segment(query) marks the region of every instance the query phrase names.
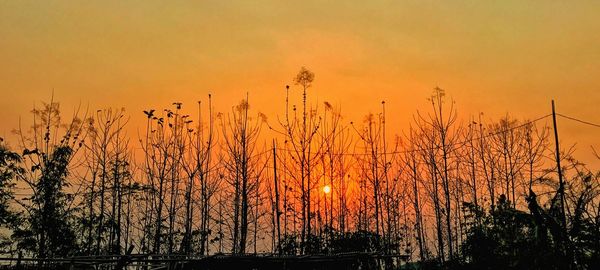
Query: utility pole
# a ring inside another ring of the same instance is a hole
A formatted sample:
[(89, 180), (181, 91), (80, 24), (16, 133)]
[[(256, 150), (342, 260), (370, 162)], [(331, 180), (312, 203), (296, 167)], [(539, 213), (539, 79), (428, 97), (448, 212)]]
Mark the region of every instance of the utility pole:
[(552, 113), (554, 133), (555, 140), (556, 154), (557, 169), (559, 180), (559, 187), (558, 191), (559, 193), (561, 205), (561, 224), (563, 228), (565, 234), (566, 239), (564, 239), (563, 247), (566, 255), (569, 261), (568, 269), (572, 269), (573, 257), (572, 251), (568, 246), (568, 241), (569, 241), (567, 233), (566, 214), (565, 210), (564, 189), (565, 189), (564, 184), (561, 165), (560, 164), (560, 155), (558, 134), (557, 127), (555, 107), (554, 100), (552, 100)]
[(279, 209), (279, 192), (278, 188), (277, 169), (277, 164), (276, 160), (277, 160), (275, 140), (273, 138), (273, 159), (274, 181), (275, 196), (276, 206), (276, 214), (277, 236), (277, 245), (278, 253), (281, 254), (281, 241), (280, 220), (280, 216), (281, 212)]
[(552, 100), (552, 115), (554, 132), (556, 152), (556, 157), (557, 169), (559, 181), (559, 188), (558, 190), (560, 198), (561, 208), (561, 222), (564, 230), (568, 229), (567, 228), (566, 223), (566, 217), (564, 201), (564, 185), (561, 165), (560, 162), (560, 156), (559, 143), (556, 118), (555, 105), (554, 100)]

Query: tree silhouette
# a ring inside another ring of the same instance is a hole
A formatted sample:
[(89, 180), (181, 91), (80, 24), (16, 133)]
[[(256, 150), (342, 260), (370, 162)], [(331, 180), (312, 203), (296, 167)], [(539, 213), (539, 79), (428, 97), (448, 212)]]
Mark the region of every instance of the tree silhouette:
[[(181, 102), (169, 102), (164, 110), (147, 109), (131, 119), (145, 118), (146, 124), (135, 145), (129, 143), (132, 124), (124, 110), (100, 109), (90, 118), (78, 118), (79, 108), (67, 122), (61, 117), (59, 104), (53, 101), (33, 110), (33, 124), (16, 131), (16, 147), (0, 141), (0, 248), (8, 253), (37, 258), (38, 267), (59, 267), (58, 261), (96, 260), (121, 269), (136, 259), (142, 267), (187, 264), (192, 259), (295, 262), (300, 263), (356, 257), (362, 268), (471, 269), (595, 269), (600, 267), (600, 174), (574, 158), (572, 147), (558, 154), (549, 148), (549, 131), (543, 121), (548, 115), (527, 121), (509, 115), (490, 120), (481, 113), (461, 120), (453, 100), (441, 88), (435, 88), (430, 98), (422, 102), (429, 109), (416, 112), (405, 134), (391, 124), (385, 111), (394, 101), (381, 102), (379, 109), (358, 122), (347, 119), (339, 105), (309, 99), (308, 92), (313, 90), (315, 74), (303, 66), (293, 79), (293, 86), (285, 88), (285, 116), (274, 118), (278, 125), (272, 126), (265, 114), (252, 112), (247, 96), (225, 113), (217, 111), (209, 94), (207, 114), (200, 101), (196, 110)], [(556, 179), (557, 166), (551, 156), (560, 156), (563, 185)], [(245, 256), (269, 251), (275, 256)]]
[[(14, 194), (13, 189), (14, 189), (17, 175), (21, 174), (25, 171), (21, 167), (21, 156), (14, 152), (10, 151), (4, 143), (2, 138), (0, 138), (0, 229), (7, 229), (16, 225), (14, 221), (18, 221), (19, 214), (12, 209), (11, 202), (14, 198)], [(6, 248), (10, 248), (11, 242), (9, 238), (4, 234), (0, 234), (0, 250), (5, 250)]]
[[(61, 122), (59, 107), (58, 103), (51, 102), (44, 105), (42, 109), (33, 109), (34, 121), (32, 128), (33, 137), (27, 139), (22, 130), (16, 132), (20, 136), (23, 149), (23, 157), (26, 161), (26, 170), (20, 177), (31, 189), (33, 194), (22, 205), (27, 213), (14, 231), (13, 237), (17, 240), (19, 248), (29, 251), (39, 258), (44, 258), (71, 255), (80, 252), (74, 227), (74, 210), (71, 206), (74, 196), (64, 191), (71, 186), (67, 178), (70, 172), (70, 165), (76, 153), (82, 146), (87, 133), (87, 122), (75, 117), (66, 125)], [(63, 135), (58, 135), (60, 128), (64, 130)]]

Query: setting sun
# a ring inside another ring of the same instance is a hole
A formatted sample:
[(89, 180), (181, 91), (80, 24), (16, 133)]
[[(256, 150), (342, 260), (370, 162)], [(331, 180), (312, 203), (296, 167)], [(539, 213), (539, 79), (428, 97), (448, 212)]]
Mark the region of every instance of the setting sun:
[(331, 191), (331, 187), (328, 185), (327, 185), (323, 187), (323, 191), (325, 194), (329, 194)]

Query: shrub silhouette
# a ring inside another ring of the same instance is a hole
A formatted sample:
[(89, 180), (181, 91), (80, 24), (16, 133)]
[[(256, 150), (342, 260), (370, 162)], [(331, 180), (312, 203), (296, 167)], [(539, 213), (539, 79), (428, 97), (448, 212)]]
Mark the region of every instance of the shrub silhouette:
[(481, 209), (475, 209), (473, 204), (465, 204), (465, 208), (472, 213), (478, 212), (482, 219), (480, 223), (475, 223), (468, 233), (467, 239), (462, 246), (462, 250), (464, 261), (462, 267), (467, 267), (471, 269), (563, 269), (564, 259), (555, 241), (548, 230), (538, 225), (533, 214), (515, 209), (505, 195), (500, 195), (495, 209), (487, 213), (481, 213)]

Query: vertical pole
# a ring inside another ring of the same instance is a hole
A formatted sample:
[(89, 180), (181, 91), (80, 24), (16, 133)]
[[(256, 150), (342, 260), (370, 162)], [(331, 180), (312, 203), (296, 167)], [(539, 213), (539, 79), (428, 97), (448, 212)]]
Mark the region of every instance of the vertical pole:
[(275, 140), (273, 138), (273, 159), (274, 181), (275, 197), (276, 203), (276, 214), (277, 236), (277, 249), (279, 254), (281, 254), (281, 241), (280, 222), (280, 215), (281, 213), (279, 209), (279, 191), (278, 187), (277, 170), (277, 165), (276, 160), (277, 160)]
[(568, 261), (568, 269), (572, 269), (573, 257), (572, 251), (568, 246), (568, 240), (566, 218), (565, 206), (564, 193), (564, 182), (562, 173), (562, 169), (560, 163), (560, 154), (558, 134), (557, 127), (555, 107), (554, 100), (552, 100), (552, 113), (554, 132), (556, 151), (557, 170), (559, 179), (559, 192), (561, 207), (561, 224), (563, 228), (566, 238), (563, 243), (563, 248)]
[(567, 229), (566, 224), (566, 217), (564, 201), (564, 185), (561, 165), (560, 162), (560, 158), (559, 141), (558, 136), (557, 125), (554, 100), (552, 100), (552, 115), (554, 132), (556, 152), (556, 159), (559, 184), (559, 188), (558, 190), (560, 198), (561, 208), (561, 220), (564, 231)]

